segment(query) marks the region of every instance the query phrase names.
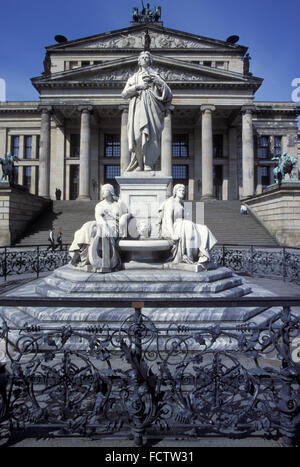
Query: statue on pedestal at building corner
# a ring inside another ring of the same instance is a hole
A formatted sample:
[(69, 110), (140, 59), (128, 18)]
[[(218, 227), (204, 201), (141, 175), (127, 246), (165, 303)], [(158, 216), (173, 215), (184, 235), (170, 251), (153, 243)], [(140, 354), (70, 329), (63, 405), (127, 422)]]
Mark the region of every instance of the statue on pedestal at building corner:
[(164, 119), (170, 107), (172, 99), (172, 93), (169, 87), (166, 83), (155, 71), (152, 67), (152, 57), (149, 51), (144, 51), (140, 53), (138, 60), (139, 70), (129, 78), (122, 93), (122, 97), (126, 99), (130, 98), (128, 120), (128, 138), (129, 150), (131, 154), (131, 161), (126, 171), (147, 171), (154, 170), (155, 164), (158, 162), (161, 151), (161, 136), (164, 125)]
[(0, 158), (0, 162), (2, 169), (2, 175), (0, 181), (1, 182), (7, 182), (12, 186), (13, 186), (15, 177), (15, 168), (14, 163), (15, 161), (19, 161), (18, 157), (13, 155), (12, 156), (10, 152), (8, 152), (5, 156), (4, 158)]
[(294, 179), (292, 172), (297, 162), (297, 159), (287, 153), (284, 153), (279, 156), (275, 156), (270, 160), (276, 160), (278, 164), (273, 170), (273, 171), (275, 182), (281, 184), (281, 182), (285, 180), (285, 175), (288, 174), (290, 179)]

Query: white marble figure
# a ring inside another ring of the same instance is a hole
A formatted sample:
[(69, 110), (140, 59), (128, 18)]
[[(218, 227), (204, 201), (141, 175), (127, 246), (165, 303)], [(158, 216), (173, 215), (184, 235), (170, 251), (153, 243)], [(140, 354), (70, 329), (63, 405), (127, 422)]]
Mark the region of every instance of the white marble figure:
[(127, 234), (127, 223), (131, 216), (128, 212), (127, 207), (119, 200), (115, 194), (113, 186), (109, 184), (105, 184), (102, 188), (101, 192), (103, 200), (96, 205), (95, 210), (95, 221), (86, 222), (80, 229), (75, 232), (73, 241), (70, 247), (69, 251), (72, 257), (71, 263), (79, 268), (90, 265), (95, 269), (102, 270), (106, 272), (119, 269), (121, 265), (117, 242), (118, 238), (126, 238)]
[(152, 69), (152, 58), (150, 52), (144, 50), (139, 56), (138, 62), (139, 66), (139, 71), (133, 74), (128, 80), (122, 94), (122, 98), (130, 98), (128, 120), (128, 138), (129, 150), (131, 154), (131, 161), (126, 171), (145, 171), (154, 170), (154, 167), (159, 158), (161, 151), (161, 135), (164, 125), (164, 118), (170, 106), (172, 98), (172, 94), (170, 89), (163, 79)]
[(167, 199), (160, 208), (160, 233), (162, 238), (167, 239), (172, 242), (171, 257), (171, 261), (176, 264), (182, 262), (190, 264), (198, 264), (205, 270), (210, 258), (210, 251), (217, 242), (217, 240), (207, 226), (195, 223), (184, 218), (184, 206), (183, 201), (185, 194), (185, 189), (184, 185), (176, 184), (173, 190), (173, 196)]

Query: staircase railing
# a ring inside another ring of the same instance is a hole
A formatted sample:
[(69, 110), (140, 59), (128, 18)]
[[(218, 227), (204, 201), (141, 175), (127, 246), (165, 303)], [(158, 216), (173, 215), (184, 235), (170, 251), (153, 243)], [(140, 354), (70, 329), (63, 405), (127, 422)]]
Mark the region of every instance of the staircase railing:
[[(253, 435), (281, 439), (284, 446), (299, 444), (300, 402), (300, 317), (291, 307), (300, 307), (300, 297), (223, 299), (151, 299), (143, 300), (131, 298), (114, 300), (81, 298), (78, 305), (78, 299), (29, 297), (16, 299), (0, 296), (0, 305), (7, 307), (78, 307), (119, 308), (123, 316), (121, 324), (109, 322), (60, 327), (26, 326), (20, 329), (3, 322), (0, 328), (0, 430), (0, 436), (10, 436), (26, 429), (53, 432), (58, 436), (78, 435), (91, 437), (112, 436), (133, 438), (136, 446), (143, 446), (147, 438), (183, 437), (192, 438), (214, 435), (242, 438)], [(277, 307), (268, 323), (259, 324), (255, 321), (241, 325), (223, 322), (218, 325), (204, 326), (201, 321), (188, 327), (185, 323), (152, 322), (147, 315), (147, 308), (226, 307)]]

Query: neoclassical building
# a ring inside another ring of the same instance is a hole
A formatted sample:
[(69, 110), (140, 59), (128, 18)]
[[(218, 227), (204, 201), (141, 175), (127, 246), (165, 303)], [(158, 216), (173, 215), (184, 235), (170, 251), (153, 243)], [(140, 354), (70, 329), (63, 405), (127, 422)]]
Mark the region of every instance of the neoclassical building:
[[(164, 27), (162, 22), (141, 22), (137, 20), (125, 28), (70, 41), (61, 36), (56, 44), (46, 47), (43, 73), (31, 80), (41, 99), (33, 102), (0, 102), (0, 157), (9, 151), (18, 156), (17, 171), (18, 183), (26, 186), (31, 193), (55, 200), (56, 189), (61, 189), (63, 200), (80, 199), (100, 199), (101, 185), (108, 182), (116, 186), (115, 177), (123, 173), (130, 160), (127, 137), (128, 102), (122, 98), (121, 93), (129, 76), (137, 69), (137, 57), (144, 48), (150, 49), (153, 59), (153, 66), (168, 84), (173, 93), (172, 110), (166, 117), (162, 140), (161, 167), (156, 168), (173, 177), (173, 182), (184, 183), (188, 190), (188, 199), (193, 200), (215, 198), (224, 200), (245, 198), (261, 193), (264, 187), (273, 182), (274, 155), (285, 152), (297, 157), (299, 144), (297, 122), (299, 109), (294, 102), (258, 102), (254, 95), (264, 80), (251, 74), (249, 63), (250, 58), (245, 46), (239, 45), (235, 35), (222, 41)], [(298, 179), (298, 167), (295, 171)]]

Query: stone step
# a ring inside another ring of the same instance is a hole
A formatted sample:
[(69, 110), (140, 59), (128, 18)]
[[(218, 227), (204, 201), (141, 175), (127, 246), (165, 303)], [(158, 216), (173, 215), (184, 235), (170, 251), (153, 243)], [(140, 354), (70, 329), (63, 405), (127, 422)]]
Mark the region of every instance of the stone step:
[(242, 279), (239, 277), (234, 277), (227, 279), (218, 280), (213, 282), (200, 283), (194, 282), (153, 283), (148, 282), (125, 282), (115, 283), (111, 282), (87, 283), (76, 283), (68, 281), (62, 281), (52, 276), (45, 279), (45, 284), (50, 288), (54, 288), (67, 294), (71, 294), (76, 297), (79, 294), (100, 293), (101, 295), (105, 293), (122, 294), (127, 294), (131, 293), (132, 295), (144, 293), (161, 293), (170, 296), (174, 293), (215, 293), (224, 291), (227, 289), (232, 289), (242, 284)]

